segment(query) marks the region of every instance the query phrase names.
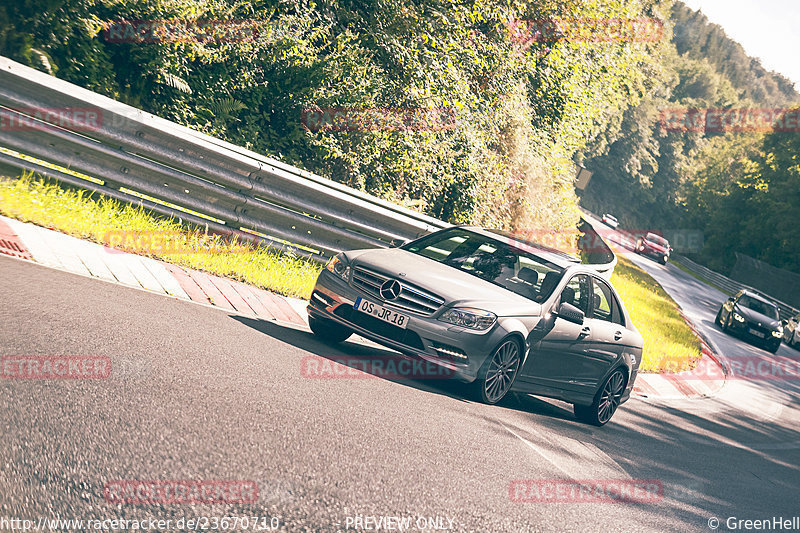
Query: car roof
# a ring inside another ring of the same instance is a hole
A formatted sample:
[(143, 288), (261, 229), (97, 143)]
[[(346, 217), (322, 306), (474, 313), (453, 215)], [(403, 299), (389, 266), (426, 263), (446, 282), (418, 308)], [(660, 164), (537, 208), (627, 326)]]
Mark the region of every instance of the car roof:
[(535, 254), (545, 260), (550, 262), (559, 267), (566, 268), (577, 263), (581, 262), (580, 258), (563, 251), (527, 239), (521, 238), (513, 233), (505, 230), (483, 228), (478, 226), (463, 225), (457, 227), (500, 241), (507, 245), (520, 248), (524, 251)]

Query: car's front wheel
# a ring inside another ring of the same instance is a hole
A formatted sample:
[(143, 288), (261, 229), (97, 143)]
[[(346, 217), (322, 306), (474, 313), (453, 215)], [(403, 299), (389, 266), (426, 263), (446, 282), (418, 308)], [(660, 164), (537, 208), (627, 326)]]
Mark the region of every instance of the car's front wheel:
[(607, 378), (594, 400), (591, 406), (574, 405), (574, 411), (576, 418), (586, 423), (597, 426), (604, 426), (612, 417), (621, 403), (621, 399), (625, 389), (626, 380), (624, 373), (620, 370), (616, 370)]
[(722, 310), (721, 307), (717, 314), (715, 320), (715, 324), (721, 327), (722, 327), (722, 322), (721, 318)]
[(330, 320), (309, 316), (309, 326), (313, 333), (321, 339), (327, 342), (334, 343), (339, 343), (344, 341), (352, 335), (353, 331)]
[(478, 397), (483, 402), (489, 404), (496, 404), (508, 393), (516, 378), (522, 359), (522, 352), (519, 341), (513, 339), (507, 339), (497, 347), (493, 353), (487, 359), (479, 371), (478, 377), (473, 384)]

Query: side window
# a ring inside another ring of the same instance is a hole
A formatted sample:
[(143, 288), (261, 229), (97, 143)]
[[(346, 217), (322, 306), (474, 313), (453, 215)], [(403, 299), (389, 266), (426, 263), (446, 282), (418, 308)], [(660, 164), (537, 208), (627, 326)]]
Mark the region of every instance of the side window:
[(612, 322), (625, 326), (620, 306), (613, 294), (610, 287), (603, 281), (596, 278), (593, 281), (593, 318)]
[(589, 296), (590, 286), (589, 277), (584, 274), (580, 274), (573, 277), (562, 291), (561, 296), (560, 303), (568, 303), (578, 308), (588, 315), (590, 298)]

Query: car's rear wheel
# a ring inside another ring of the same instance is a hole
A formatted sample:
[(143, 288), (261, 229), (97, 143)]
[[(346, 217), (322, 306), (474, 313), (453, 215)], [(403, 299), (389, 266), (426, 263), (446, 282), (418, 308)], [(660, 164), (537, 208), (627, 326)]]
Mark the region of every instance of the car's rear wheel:
[(351, 336), (353, 332), (349, 329), (330, 320), (309, 316), (309, 324), (310, 328), (314, 334), (324, 341), (332, 343), (339, 343), (344, 341)]
[(519, 370), (522, 354), (519, 341), (513, 339), (507, 339), (499, 345), (483, 364), (473, 385), (480, 401), (489, 404), (496, 404), (508, 393), (515, 380)]
[(583, 422), (597, 426), (604, 426), (613, 416), (620, 404), (625, 388), (626, 381), (624, 373), (620, 370), (616, 370), (605, 381), (596, 396), (591, 406), (574, 405), (574, 412), (576, 417)]

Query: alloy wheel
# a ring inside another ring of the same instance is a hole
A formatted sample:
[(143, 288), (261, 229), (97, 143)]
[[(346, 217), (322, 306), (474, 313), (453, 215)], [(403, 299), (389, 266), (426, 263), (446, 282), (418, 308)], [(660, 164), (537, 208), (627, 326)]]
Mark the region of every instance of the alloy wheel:
[(520, 360), (520, 351), (518, 343), (513, 340), (506, 340), (494, 353), (486, 371), (486, 377), (483, 384), (483, 391), (485, 398), (488, 403), (495, 403), (501, 400), (510, 389), (513, 383), (519, 368)]
[(621, 399), (624, 389), (624, 378), (621, 372), (617, 371), (607, 381), (601, 393), (598, 404), (597, 413), (598, 421), (602, 424), (607, 423), (611, 418), (620, 404)]

